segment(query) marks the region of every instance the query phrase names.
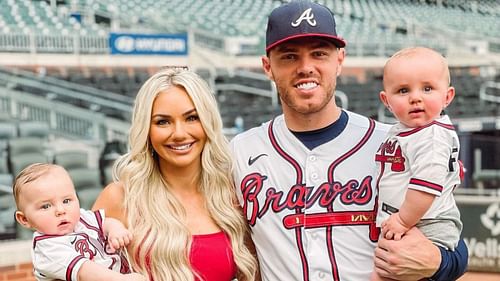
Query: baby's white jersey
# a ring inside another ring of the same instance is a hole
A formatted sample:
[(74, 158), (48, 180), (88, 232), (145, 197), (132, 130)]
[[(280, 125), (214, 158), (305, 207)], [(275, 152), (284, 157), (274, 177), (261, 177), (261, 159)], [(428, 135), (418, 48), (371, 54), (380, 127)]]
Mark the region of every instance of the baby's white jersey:
[(104, 210), (94, 212), (80, 209), (80, 220), (75, 227), (74, 232), (64, 235), (47, 235), (36, 232), (34, 233), (33, 242), (32, 256), (35, 278), (40, 281), (57, 280), (78, 280), (77, 275), (80, 268), (84, 262), (89, 260), (115, 271), (123, 273), (130, 273), (128, 262), (120, 254), (107, 252), (106, 245), (102, 224), (104, 217)]
[[(377, 222), (378, 226), (393, 213), (397, 212), (404, 201), (407, 189), (413, 189), (432, 194), (436, 196), (432, 205), (421, 219), (429, 219), (439, 218), (442, 214), (449, 214), (451, 209), (457, 209), (452, 193), (454, 189), (460, 182), (460, 168), (458, 160), (459, 150), (459, 142), (458, 137), (448, 116), (444, 116), (427, 125), (416, 128), (409, 128), (400, 123), (392, 127), (385, 142), (378, 151), (376, 157), (377, 166), (380, 173), (378, 185), (379, 191), (379, 207)], [(457, 224), (461, 224), (457, 217)]]
[(373, 265), (373, 253), (378, 234), (375, 224), (375, 166), (374, 155), (386, 136), (389, 126), (381, 124), (360, 115), (346, 111), (348, 116), (348, 123), (342, 132), (332, 140), (310, 150), (290, 132), (285, 123), (283, 115), (277, 116), (274, 120), (236, 136), (231, 142), (235, 162), (234, 177), (239, 199), (252, 230), (252, 237), (257, 249), (262, 278), (267, 281), (286, 280), (305, 280), (335, 280), (350, 281), (369, 280)]

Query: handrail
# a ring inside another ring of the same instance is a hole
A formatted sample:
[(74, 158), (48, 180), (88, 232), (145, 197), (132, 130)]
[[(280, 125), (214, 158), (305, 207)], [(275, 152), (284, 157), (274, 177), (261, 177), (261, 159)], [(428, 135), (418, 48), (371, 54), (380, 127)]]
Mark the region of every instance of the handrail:
[[(479, 94), (480, 99), (483, 100), (493, 102), (500, 103), (500, 82), (488, 81), (483, 83), (480, 87)], [(499, 91), (499, 95), (489, 94), (487, 92), (488, 87), (489, 88), (497, 89)]]
[(10, 117), (14, 119), (39, 121), (48, 123), (51, 133), (62, 136), (82, 140), (88, 140), (101, 145), (110, 140), (118, 138), (123, 139), (128, 133), (129, 124), (125, 121), (107, 117), (104, 114), (90, 110), (77, 107), (65, 103), (47, 99), (31, 94), (17, 91), (4, 87), (0, 87), (0, 107), (6, 111)]
[(38, 81), (44, 83), (66, 88), (68, 89), (98, 97), (98, 98), (102, 98), (132, 105), (134, 103), (134, 99), (130, 97), (115, 93), (83, 85), (76, 83), (74, 83), (48, 76), (41, 77), (31, 72), (19, 69), (12, 70), (4, 67), (0, 67), (0, 73), (2, 72), (14, 75), (17, 77), (24, 77)]
[(12, 83), (19, 84), (36, 88), (41, 90), (47, 93), (53, 93), (64, 96), (69, 97), (76, 100), (86, 101), (90, 104), (95, 104), (104, 107), (111, 108), (126, 112), (132, 112), (132, 107), (131, 105), (94, 96), (88, 94), (62, 88), (57, 86), (44, 83), (43, 82), (23, 77), (19, 77), (11, 74), (1, 73), (0, 71), (0, 80), (4, 80)]

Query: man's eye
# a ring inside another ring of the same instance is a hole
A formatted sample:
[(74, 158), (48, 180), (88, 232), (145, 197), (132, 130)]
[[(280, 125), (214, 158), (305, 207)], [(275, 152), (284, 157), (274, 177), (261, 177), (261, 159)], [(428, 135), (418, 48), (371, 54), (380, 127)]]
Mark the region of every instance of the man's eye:
[(327, 53), (322, 51), (318, 51), (314, 53), (314, 56), (318, 57), (322, 57), (327, 55)]
[(282, 59), (285, 60), (291, 60), (295, 59), (296, 56), (293, 54), (286, 54), (282, 56)]

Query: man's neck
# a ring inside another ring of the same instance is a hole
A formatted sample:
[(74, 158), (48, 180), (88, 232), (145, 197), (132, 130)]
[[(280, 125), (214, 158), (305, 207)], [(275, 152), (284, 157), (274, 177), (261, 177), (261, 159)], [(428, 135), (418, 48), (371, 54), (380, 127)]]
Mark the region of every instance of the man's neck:
[(301, 114), (295, 111), (289, 110), (283, 107), (284, 118), (287, 126), (291, 131), (298, 132), (311, 131), (320, 129), (325, 127), (331, 124), (336, 121), (340, 117), (341, 109), (334, 105), (331, 107), (326, 107), (319, 111), (320, 112), (305, 114)]

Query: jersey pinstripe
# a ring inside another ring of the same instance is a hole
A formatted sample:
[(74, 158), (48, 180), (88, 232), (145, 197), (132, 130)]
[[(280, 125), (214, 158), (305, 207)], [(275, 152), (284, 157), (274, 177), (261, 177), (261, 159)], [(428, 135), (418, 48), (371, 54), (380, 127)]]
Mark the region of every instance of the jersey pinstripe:
[(389, 127), (357, 114), (347, 112), (349, 121), (341, 134), (334, 139), (311, 150), (305, 147), (287, 128), (282, 115), (267, 123), (236, 136), (231, 142), (235, 163), (234, 176), (239, 199), (252, 230), (252, 235), (258, 254), (263, 280), (341, 280), (345, 281), (368, 280), (373, 267), (373, 252), (378, 233), (375, 227), (375, 162), (373, 156), (384, 139)]

